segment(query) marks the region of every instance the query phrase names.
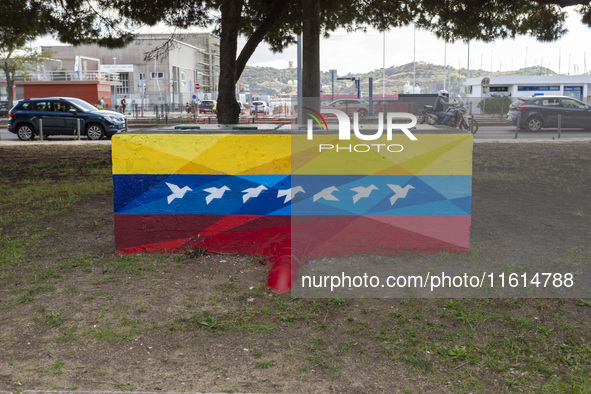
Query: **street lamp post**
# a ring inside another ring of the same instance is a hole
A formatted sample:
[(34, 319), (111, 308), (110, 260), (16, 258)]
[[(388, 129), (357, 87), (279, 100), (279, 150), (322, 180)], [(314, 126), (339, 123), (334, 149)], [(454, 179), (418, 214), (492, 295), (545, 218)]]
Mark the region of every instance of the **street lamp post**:
[(385, 30), (383, 33), (383, 61), (382, 80), (382, 98), (385, 98), (385, 52), (386, 48), (385, 43)]

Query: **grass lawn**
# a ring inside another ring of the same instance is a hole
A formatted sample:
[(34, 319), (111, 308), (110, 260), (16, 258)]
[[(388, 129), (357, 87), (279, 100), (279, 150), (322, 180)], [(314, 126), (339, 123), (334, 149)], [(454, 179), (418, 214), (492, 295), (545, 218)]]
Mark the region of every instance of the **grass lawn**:
[[(56, 146), (0, 147), (0, 390), (73, 390), (267, 392), (540, 392), (591, 392), (591, 297), (570, 298), (404, 299), (298, 299), (273, 293), (266, 286), (267, 265), (257, 256), (211, 255), (200, 251), (172, 254), (114, 256), (114, 248), (110, 146)], [(443, 262), (458, 259), (512, 258), (519, 268), (539, 259), (581, 267), (581, 275), (587, 275), (591, 260), (591, 144), (477, 144), (474, 150), (472, 256), (462, 257), (441, 253), (435, 257)]]

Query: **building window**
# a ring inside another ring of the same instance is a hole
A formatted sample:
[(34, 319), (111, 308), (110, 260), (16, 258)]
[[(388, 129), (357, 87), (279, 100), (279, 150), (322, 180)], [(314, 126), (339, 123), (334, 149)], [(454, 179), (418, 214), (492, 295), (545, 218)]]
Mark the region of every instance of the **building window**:
[(180, 75), (181, 82), (182, 86), (186, 86), (187, 85), (186, 76), (185, 72), (181, 72)]
[(492, 92), (508, 92), (508, 87), (506, 86), (502, 86), (494, 87), (496, 86), (491, 86), (489, 91)]
[(528, 85), (523, 86), (519, 85), (518, 87), (518, 91), (560, 91), (560, 86), (551, 86), (553, 85), (547, 86), (526, 86)]
[(115, 89), (115, 93), (119, 95), (124, 94), (129, 94), (129, 80), (128, 73), (120, 73), (119, 76), (120, 81), (122, 85), (120, 86), (116, 86)]
[(564, 95), (580, 99), (583, 97), (583, 86), (564, 86)]
[(151, 72), (150, 74), (150, 78), (153, 79), (164, 79), (164, 73), (162, 72)]
[(139, 80), (145, 80), (146, 78), (146, 74), (144, 73), (139, 73)]

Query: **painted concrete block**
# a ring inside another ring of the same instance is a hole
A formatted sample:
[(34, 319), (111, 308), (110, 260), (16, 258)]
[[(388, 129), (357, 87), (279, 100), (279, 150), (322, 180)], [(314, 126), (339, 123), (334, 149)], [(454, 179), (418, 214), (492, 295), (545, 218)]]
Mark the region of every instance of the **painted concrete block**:
[[(469, 249), (469, 233), (471, 220), (472, 134), (420, 134), (418, 140), (410, 142), (403, 136), (396, 136), (386, 144), (399, 144), (405, 148), (395, 153), (372, 148), (366, 153), (318, 149), (319, 143), (345, 146), (332, 135), (324, 135), (309, 141), (302, 135), (272, 134), (130, 134), (114, 135), (112, 143), (116, 251), (120, 253), (136, 253), (146, 251), (175, 251), (191, 248), (204, 248), (210, 251), (266, 255), (274, 258), (291, 254), (294, 250), (303, 251), (310, 257), (364, 253), (395, 253), (413, 251), (465, 251)], [(351, 146), (360, 146), (368, 142), (350, 140)]]

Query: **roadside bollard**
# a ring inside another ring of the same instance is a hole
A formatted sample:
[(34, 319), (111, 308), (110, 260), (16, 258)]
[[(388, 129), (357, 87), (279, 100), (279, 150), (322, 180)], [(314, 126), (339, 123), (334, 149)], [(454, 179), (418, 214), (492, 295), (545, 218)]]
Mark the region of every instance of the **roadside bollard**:
[(40, 140), (42, 141), (44, 140), (43, 129), (43, 119), (41, 118), (40, 117), (39, 122), (40, 136)]
[(516, 126), (515, 139), (519, 138), (518, 137), (519, 130), (520, 126), (521, 119), (521, 115), (519, 115), (517, 119)]
[(80, 120), (81, 119), (77, 119), (77, 139), (79, 140), (81, 139)]
[(562, 138), (561, 137), (561, 116), (563, 116), (559, 114), (558, 117), (558, 139)]

